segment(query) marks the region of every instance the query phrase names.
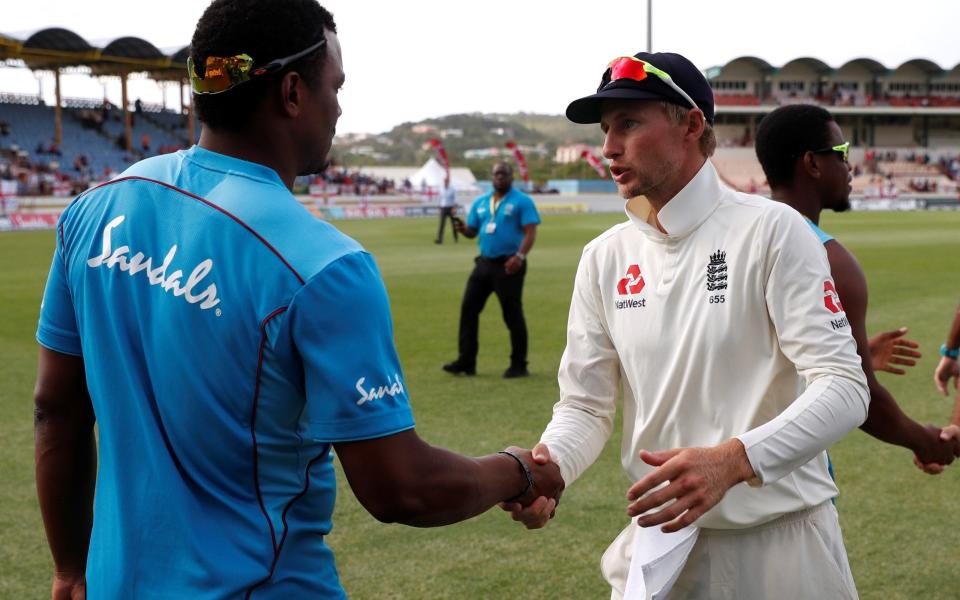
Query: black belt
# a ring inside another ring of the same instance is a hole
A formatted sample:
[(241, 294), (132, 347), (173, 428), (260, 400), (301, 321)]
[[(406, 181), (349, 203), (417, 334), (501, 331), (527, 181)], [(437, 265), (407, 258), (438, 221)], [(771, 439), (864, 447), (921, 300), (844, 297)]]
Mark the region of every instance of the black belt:
[(508, 260), (515, 255), (511, 254), (510, 255), (506, 255), (494, 257), (488, 257), (480, 255), (475, 258), (475, 262), (482, 263), (496, 264), (500, 264), (504, 263)]

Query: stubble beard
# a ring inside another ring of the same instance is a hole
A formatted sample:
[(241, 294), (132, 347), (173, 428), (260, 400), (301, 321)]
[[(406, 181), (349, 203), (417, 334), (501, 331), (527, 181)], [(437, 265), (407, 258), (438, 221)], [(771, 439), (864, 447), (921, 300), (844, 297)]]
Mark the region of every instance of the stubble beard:
[(621, 197), (625, 199), (629, 199), (640, 196), (648, 196), (651, 192), (656, 190), (666, 181), (671, 177), (675, 169), (668, 163), (664, 162), (655, 169), (651, 169), (652, 175), (646, 173), (642, 174), (634, 171), (637, 180), (625, 186), (618, 186)]

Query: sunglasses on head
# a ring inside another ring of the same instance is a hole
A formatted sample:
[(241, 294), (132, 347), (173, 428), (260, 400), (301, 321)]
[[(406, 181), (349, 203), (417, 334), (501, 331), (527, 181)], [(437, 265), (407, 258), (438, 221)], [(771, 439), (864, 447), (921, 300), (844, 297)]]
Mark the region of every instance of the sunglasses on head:
[(690, 104), (693, 108), (700, 109), (695, 101), (681, 88), (675, 83), (669, 74), (646, 61), (630, 56), (620, 56), (609, 62), (607, 72), (604, 76), (605, 80), (609, 75), (609, 80), (602, 84), (601, 89), (616, 81), (623, 80), (642, 81), (646, 79), (648, 74), (657, 77)]
[(305, 56), (322, 47), (326, 42), (325, 37), (315, 44), (300, 52), (286, 57), (274, 60), (260, 67), (253, 68), (254, 59), (246, 54), (242, 54), (229, 57), (210, 56), (206, 58), (203, 76), (197, 73), (192, 57), (188, 57), (187, 64), (193, 92), (199, 94), (215, 94), (224, 92), (255, 77), (261, 76), (281, 70), (292, 62)]
[(835, 152), (841, 155), (843, 161), (848, 163), (849, 157), (850, 142), (848, 141), (841, 144), (826, 148), (810, 151), (816, 154), (822, 154)]

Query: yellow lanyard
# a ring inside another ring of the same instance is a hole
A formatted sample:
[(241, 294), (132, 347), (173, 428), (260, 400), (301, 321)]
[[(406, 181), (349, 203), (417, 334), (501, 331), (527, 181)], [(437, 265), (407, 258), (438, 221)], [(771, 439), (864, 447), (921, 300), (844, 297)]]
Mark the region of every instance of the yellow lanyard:
[(496, 214), (496, 210), (502, 205), (507, 196), (506, 195), (498, 201), (494, 201), (495, 195), (492, 193), (490, 197), (490, 220), (495, 221)]

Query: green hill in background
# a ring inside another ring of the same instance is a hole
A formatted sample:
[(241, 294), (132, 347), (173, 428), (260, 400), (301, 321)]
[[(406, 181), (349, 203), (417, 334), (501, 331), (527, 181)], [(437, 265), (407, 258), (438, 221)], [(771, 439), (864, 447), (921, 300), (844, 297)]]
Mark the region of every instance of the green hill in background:
[(584, 161), (568, 164), (558, 164), (553, 161), (558, 147), (573, 144), (599, 145), (603, 140), (598, 127), (572, 124), (564, 116), (527, 113), (509, 114), (492, 114), (472, 113), (451, 115), (414, 122), (405, 122), (382, 134), (348, 134), (338, 137), (334, 143), (333, 156), (335, 163), (350, 167), (377, 165), (420, 165), (434, 154), (428, 144), (431, 138), (441, 138), (452, 165), (470, 168), (478, 179), (488, 179), (492, 164), (496, 159), (492, 157), (474, 156), (468, 158), (468, 152), (493, 148), (502, 149), (509, 139), (523, 147), (532, 180), (540, 183), (553, 178), (597, 178), (596, 173)]

